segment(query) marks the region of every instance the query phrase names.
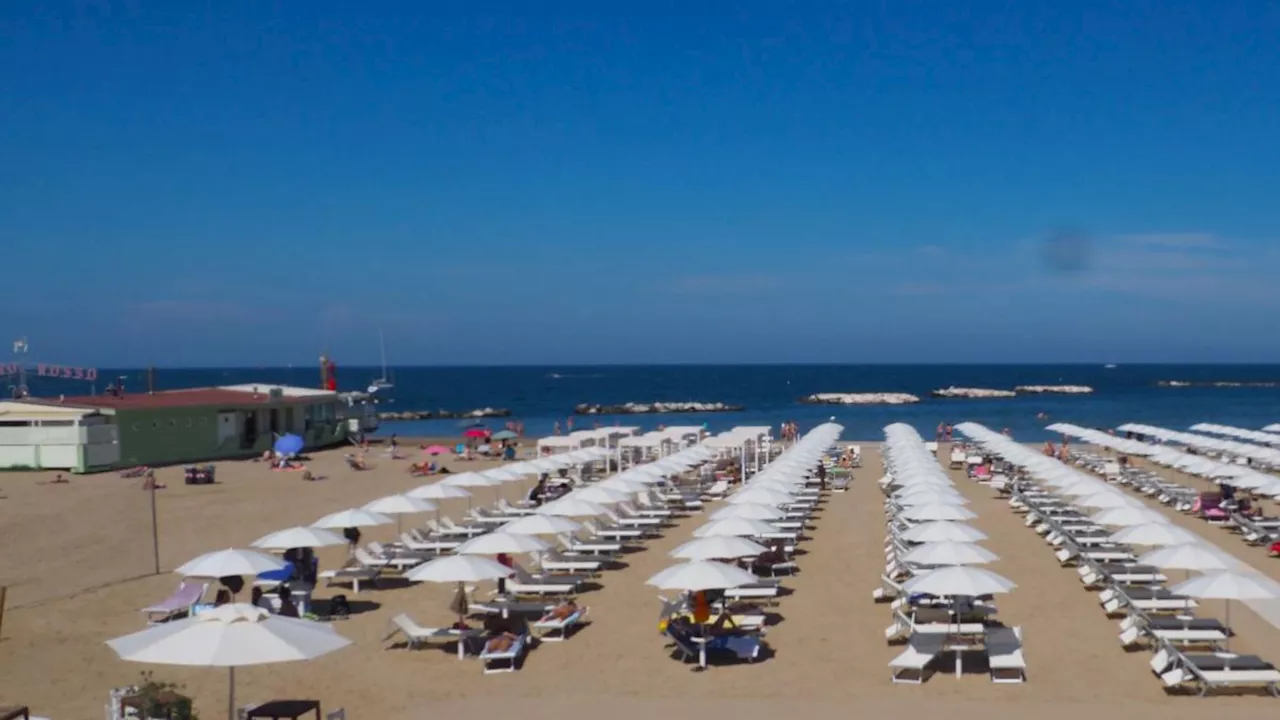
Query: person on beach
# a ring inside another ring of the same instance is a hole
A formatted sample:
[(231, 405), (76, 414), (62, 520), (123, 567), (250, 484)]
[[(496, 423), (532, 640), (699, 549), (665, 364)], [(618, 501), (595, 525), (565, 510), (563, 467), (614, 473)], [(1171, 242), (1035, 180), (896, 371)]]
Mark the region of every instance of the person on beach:
[(561, 427), (559, 421), (556, 421), (553, 426), (553, 435), (557, 436), (561, 435)]

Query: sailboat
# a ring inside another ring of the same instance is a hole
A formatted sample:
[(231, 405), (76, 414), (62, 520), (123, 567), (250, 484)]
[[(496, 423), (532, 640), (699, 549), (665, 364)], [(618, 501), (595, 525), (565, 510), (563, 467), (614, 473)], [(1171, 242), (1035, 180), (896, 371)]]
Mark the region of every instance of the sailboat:
[(384, 334), (381, 328), (379, 332), (380, 344), (381, 370), (381, 376), (370, 383), (366, 391), (371, 395), (377, 395), (386, 396), (395, 388), (394, 384), (388, 377)]

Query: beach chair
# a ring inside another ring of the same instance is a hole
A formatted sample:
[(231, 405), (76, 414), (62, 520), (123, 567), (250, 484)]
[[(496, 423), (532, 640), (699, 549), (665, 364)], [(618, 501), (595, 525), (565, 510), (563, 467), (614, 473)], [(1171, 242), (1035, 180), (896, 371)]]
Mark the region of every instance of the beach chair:
[(914, 634), (908, 637), (907, 645), (903, 652), (889, 662), (891, 673), (891, 682), (899, 684), (922, 684), (929, 675), (929, 667), (941, 653), (945, 639), (942, 635), (930, 635)]
[(568, 595), (576, 591), (581, 581), (578, 577), (572, 576), (559, 577), (555, 576), (538, 578), (531, 575), (522, 568), (515, 566), (514, 571), (514, 577), (505, 581), (507, 593), (518, 596), (543, 596)]
[(564, 573), (584, 572), (593, 577), (601, 570), (604, 564), (612, 560), (612, 556), (602, 555), (568, 555), (553, 551), (548, 551), (537, 555), (537, 563), (539, 568), (549, 574)]
[(621, 543), (614, 541), (606, 541), (593, 538), (585, 540), (569, 534), (561, 534), (556, 537), (566, 554), (612, 555), (621, 551), (623, 547)]
[(489, 650), (487, 642), (480, 655), (484, 675), (502, 672), (514, 672), (519, 668), (520, 660), (525, 652), (529, 637), (528, 633), (520, 633), (510, 647), (504, 650), (496, 651)]
[(758, 636), (748, 633), (717, 635), (704, 642), (697, 640), (686, 630), (679, 628), (676, 623), (669, 623), (665, 633), (674, 643), (680, 660), (684, 662), (695, 660), (700, 668), (708, 668), (708, 659), (712, 656), (726, 657), (750, 663), (757, 659), (764, 645)]
[(576, 612), (564, 618), (557, 618), (547, 614), (540, 618), (532, 624), (533, 630), (539, 633), (539, 640), (547, 642), (558, 642), (567, 639), (576, 627), (580, 627), (589, 613), (589, 607), (582, 606), (578, 608)]
[(993, 683), (1021, 683), (1025, 681), (1026, 666), (1022, 651), (1023, 632), (1021, 626), (988, 628), (985, 637), (985, 645), (989, 660), (989, 671)]
[(477, 630), (458, 630), (451, 628), (433, 628), (420, 626), (404, 612), (391, 618), (389, 622), (392, 627), (391, 632), (382, 639), (384, 643), (399, 635), (403, 635), (406, 639), (406, 648), (411, 649), (417, 649), (433, 641), (457, 641), (457, 657), (462, 660), (465, 656), (465, 640), (470, 637), (478, 636), (481, 632)]
[(421, 564), (425, 561), (419, 557), (401, 557), (391, 556), (376, 550), (381, 550), (381, 546), (371, 542), (369, 548), (356, 548), (353, 552), (354, 559), (363, 566), (401, 571)]
[(377, 580), (380, 575), (382, 567), (376, 566), (367, 566), (359, 563), (358, 565), (346, 567), (334, 570), (328, 570), (318, 574), (318, 579), (324, 579), (327, 586), (351, 584), (353, 592), (359, 593), (362, 582), (372, 584), (376, 587)]
[(412, 551), (424, 553), (442, 553), (451, 551), (462, 545), (461, 541), (454, 539), (442, 539), (422, 534), (415, 529), (401, 534), (400, 539), (402, 545)]
[(712, 501), (722, 499), (728, 492), (730, 488), (730, 483), (726, 480), (718, 480), (709, 487), (701, 492), (701, 499), (705, 501)]
[(1280, 697), (1280, 671), (1272, 664), (1256, 656), (1227, 653), (1197, 654), (1184, 654), (1166, 643), (1162, 643), (1149, 662), (1152, 670), (1167, 688), (1191, 687), (1202, 697), (1219, 688), (1244, 687), (1260, 687), (1273, 696)]
[(142, 609), (141, 612), (146, 616), (148, 624), (156, 624), (183, 616), (192, 614), (192, 608), (200, 602), (208, 587), (208, 583), (198, 583), (184, 580), (169, 597), (157, 603)]

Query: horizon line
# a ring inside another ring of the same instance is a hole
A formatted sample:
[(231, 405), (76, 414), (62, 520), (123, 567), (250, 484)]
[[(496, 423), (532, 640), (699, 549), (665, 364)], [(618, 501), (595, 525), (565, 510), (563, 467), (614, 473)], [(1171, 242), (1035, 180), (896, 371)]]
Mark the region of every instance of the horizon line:
[[(388, 365), (387, 370), (446, 369), (541, 369), (586, 368), (721, 367), (1082, 367), (1094, 366), (1105, 368), (1109, 365), (1135, 367), (1280, 367), (1280, 362), (1205, 361), (1183, 362), (1159, 361), (1103, 362), (1096, 361), (1002, 362), (859, 362), (796, 361), (792, 362), (685, 362), (675, 361), (653, 363), (609, 362), (576, 364), (572, 363), (430, 364), (404, 364)], [(176, 370), (191, 371), (201, 370), (216, 371), (295, 370), (309, 368), (318, 369), (318, 363), (267, 365), (171, 365), (99, 366), (100, 371)], [(359, 364), (343, 365), (335, 362), (335, 367), (382, 369), (379, 364)]]

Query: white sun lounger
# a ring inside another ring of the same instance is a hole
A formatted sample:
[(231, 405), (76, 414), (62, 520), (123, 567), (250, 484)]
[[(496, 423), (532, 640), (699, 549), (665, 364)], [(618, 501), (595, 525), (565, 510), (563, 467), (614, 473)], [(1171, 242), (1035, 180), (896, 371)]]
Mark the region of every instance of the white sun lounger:
[(1021, 683), (1025, 681), (1026, 666), (1022, 651), (1023, 634), (1020, 626), (1011, 627), (987, 628), (985, 645), (988, 656), (991, 679), (993, 683)]
[(589, 613), (589, 607), (582, 606), (574, 613), (562, 619), (545, 616), (533, 623), (531, 627), (539, 634), (539, 640), (547, 642), (557, 642), (565, 640), (572, 629), (576, 626), (580, 626)]
[(928, 667), (942, 652), (945, 637), (933, 635), (911, 635), (905, 650), (899, 655), (889, 662), (892, 683), (919, 684), (923, 683), (928, 673)]
[(521, 633), (509, 649), (498, 652), (489, 651), (487, 647), (481, 652), (480, 657), (484, 674), (516, 671), (521, 657), (524, 653), (529, 637), (527, 633)]
[(452, 551), (462, 544), (460, 540), (450, 539), (435, 539), (413, 531), (401, 533), (401, 542), (404, 547), (414, 551), (443, 553)]
[(391, 618), (390, 623), (393, 628), (392, 632), (383, 638), (383, 643), (398, 635), (405, 635), (408, 649), (416, 649), (432, 641), (457, 641), (457, 656), (461, 661), (465, 656), (465, 639), (471, 637), (479, 635), (481, 631), (475, 630), (460, 631), (452, 628), (433, 628), (420, 626), (406, 614), (402, 613)]

